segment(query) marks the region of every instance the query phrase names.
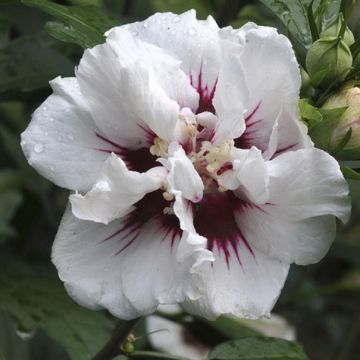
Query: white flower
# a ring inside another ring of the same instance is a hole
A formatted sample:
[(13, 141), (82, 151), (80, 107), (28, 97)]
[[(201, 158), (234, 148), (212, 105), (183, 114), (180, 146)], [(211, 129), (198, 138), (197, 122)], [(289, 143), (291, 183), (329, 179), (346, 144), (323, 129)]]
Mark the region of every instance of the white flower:
[(204, 21), (197, 21), (193, 10), (179, 16), (170, 13), (156, 14), (145, 21), (114, 28), (107, 33), (106, 43), (86, 50), (73, 78), (56, 78), (51, 83), (54, 92), (35, 112), (29, 126), (22, 135), (22, 147), (30, 163), (43, 175), (58, 185), (73, 191), (53, 246), (53, 260), (70, 295), (82, 305), (92, 308), (106, 308), (119, 318), (128, 319), (153, 312), (161, 304), (180, 303), (187, 311), (211, 318), (226, 313), (252, 319), (268, 315), (281, 291), (291, 263), (306, 264), (320, 261), (335, 237), (335, 215), (345, 222), (349, 215), (348, 188), (336, 161), (326, 153), (314, 148), (297, 113), (300, 80), (299, 69), (290, 42), (274, 29), (248, 24), (238, 30), (219, 28), (211, 17)]

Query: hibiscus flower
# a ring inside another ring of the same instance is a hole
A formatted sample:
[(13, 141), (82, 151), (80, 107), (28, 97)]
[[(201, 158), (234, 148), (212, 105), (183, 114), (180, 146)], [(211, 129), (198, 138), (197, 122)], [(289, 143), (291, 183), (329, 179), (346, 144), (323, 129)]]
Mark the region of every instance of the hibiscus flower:
[(142, 22), (116, 27), (108, 31), (105, 43), (86, 50), (72, 78), (57, 78), (50, 82), (53, 92), (35, 112), (29, 126), (22, 135), (22, 146), (29, 163), (41, 174), (59, 186), (70, 189), (72, 193), (53, 246), (53, 261), (70, 295), (79, 303), (92, 309), (105, 308), (119, 318), (128, 319), (151, 313), (161, 304), (179, 304), (189, 312), (212, 318), (224, 313), (252, 319), (268, 315), (281, 291), (291, 263), (304, 265), (320, 261), (335, 238), (335, 216), (345, 222), (349, 215), (348, 188), (336, 161), (325, 152), (315, 149), (298, 115), (298, 106), (300, 82), (299, 67), (289, 40), (274, 29), (249, 23), (236, 31), (230, 27), (219, 29), (212, 17), (200, 22), (192, 10), (179, 16), (171, 13), (159, 13)]

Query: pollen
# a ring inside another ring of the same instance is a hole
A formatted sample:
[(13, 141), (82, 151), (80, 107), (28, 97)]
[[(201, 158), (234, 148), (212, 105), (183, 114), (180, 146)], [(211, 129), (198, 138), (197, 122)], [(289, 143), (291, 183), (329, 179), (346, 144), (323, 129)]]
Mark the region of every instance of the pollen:
[(154, 142), (154, 143), (150, 148), (149, 150), (151, 154), (157, 156), (162, 157), (167, 155), (168, 149), (169, 144), (164, 140), (158, 137), (155, 137)]
[(168, 201), (170, 201), (174, 200), (174, 195), (166, 191), (162, 193), (163, 198)]

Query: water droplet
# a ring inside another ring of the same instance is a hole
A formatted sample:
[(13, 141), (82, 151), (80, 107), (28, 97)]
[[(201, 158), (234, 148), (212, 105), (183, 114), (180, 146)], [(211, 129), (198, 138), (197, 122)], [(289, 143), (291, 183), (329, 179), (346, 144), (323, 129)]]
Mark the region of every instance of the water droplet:
[(70, 109), (68, 108), (64, 111), (67, 113), (71, 112), (70, 111)]
[(149, 27), (149, 23), (148, 22), (144, 22), (143, 25), (144, 28), (148, 28)]
[(170, 33), (171, 35), (175, 35), (175, 31), (174, 30), (170, 30)]
[(69, 140), (72, 140), (70, 141), (74, 140), (74, 137), (70, 132), (67, 136)]
[(41, 153), (43, 151), (44, 147), (42, 144), (36, 144), (35, 143), (34, 148), (35, 153)]
[(173, 18), (173, 22), (175, 23), (179, 23), (181, 21), (181, 17), (180, 16), (176, 16)]
[(36, 329), (28, 330), (30, 331), (25, 331), (17, 329), (16, 331), (16, 335), (22, 340), (27, 341), (25, 340), (29, 340), (34, 337), (35, 333), (36, 333)]
[(52, 118), (51, 116), (49, 119), (50, 122), (53, 122), (54, 120), (53, 116)]
[(47, 106), (44, 105), (43, 107), (43, 111), (47, 111)]
[(196, 29), (192, 27), (193, 28), (189, 28), (188, 30), (188, 34), (191, 36), (195, 36), (197, 34), (197, 30)]
[(62, 136), (58, 136), (57, 139), (59, 141), (61, 141), (62, 140)]
[(45, 132), (45, 136), (48, 136), (50, 134), (47, 132)]
[(50, 170), (53, 172), (55, 172), (55, 166), (51, 165), (53, 166), (50, 166)]

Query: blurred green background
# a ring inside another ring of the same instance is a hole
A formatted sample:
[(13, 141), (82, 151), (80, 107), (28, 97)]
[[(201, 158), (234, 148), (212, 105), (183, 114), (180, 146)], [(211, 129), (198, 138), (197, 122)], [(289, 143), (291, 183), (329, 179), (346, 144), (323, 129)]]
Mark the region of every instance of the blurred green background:
[[(57, 188), (37, 174), (27, 163), (20, 148), (20, 134), (29, 122), (33, 111), (51, 93), (47, 82), (57, 76), (72, 76), (83, 51), (79, 46), (63, 43), (49, 36), (43, 29), (45, 22), (53, 19), (39, 10), (27, 7), (14, 0), (0, 0), (0, 245), (0, 355), (7, 360), (45, 359), (49, 360), (90, 359), (108, 338), (116, 320), (104, 312), (91, 312), (80, 308), (66, 295), (50, 261), (51, 246), (63, 211), (67, 201), (67, 191)], [(293, 266), (284, 290), (274, 311), (286, 317), (296, 327), (298, 340), (312, 360), (356, 360), (360, 357), (360, 182), (350, 181), (353, 210), (351, 221), (345, 226), (339, 225), (337, 238), (327, 257), (316, 265), (305, 267)], [(237, 27), (249, 21), (278, 27), (281, 31), (286, 32), (274, 15), (258, 1), (190, 0), (66, 0), (56, 2), (66, 5), (94, 4), (100, 7), (120, 24), (143, 19), (157, 11), (171, 11), (179, 13), (193, 7), (197, 10), (199, 18), (205, 18), (209, 14), (213, 15), (222, 26), (230, 24)], [(188, 325), (189, 331), (214, 345), (231, 337), (207, 322), (197, 320)], [(136, 344), (137, 348), (150, 348), (148, 341), (144, 338)], [(359, 26), (354, 20), (352, 30), (359, 37)], [(136, 331), (143, 335), (146, 331), (142, 323)]]

